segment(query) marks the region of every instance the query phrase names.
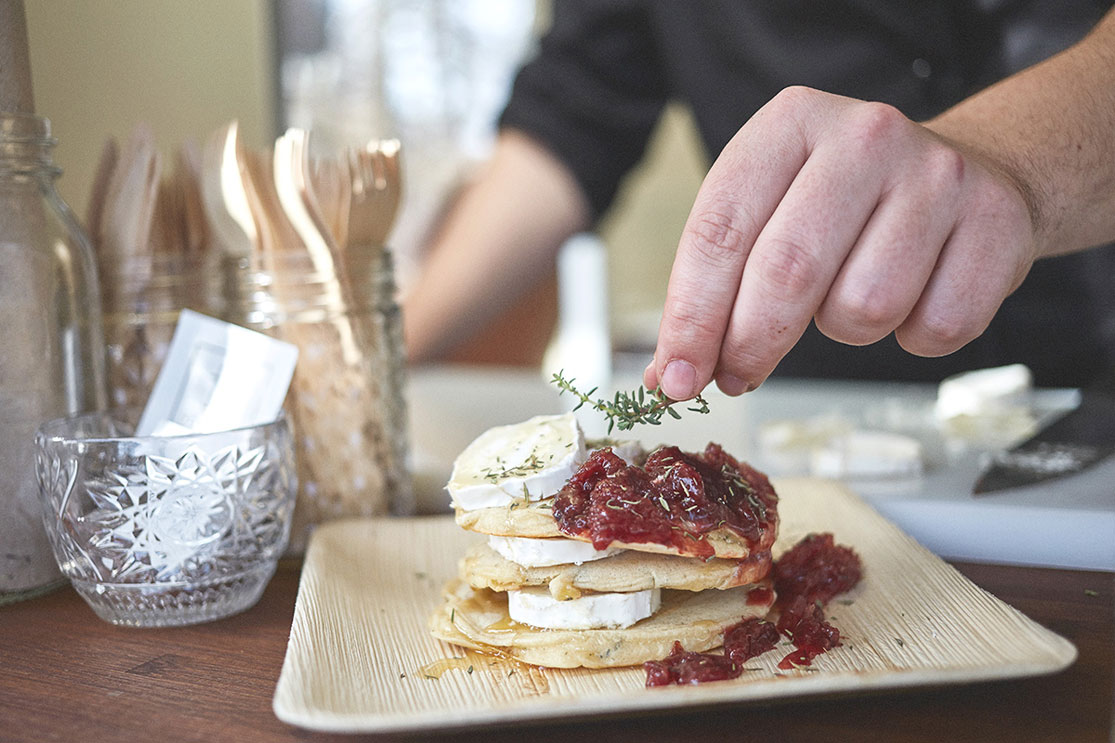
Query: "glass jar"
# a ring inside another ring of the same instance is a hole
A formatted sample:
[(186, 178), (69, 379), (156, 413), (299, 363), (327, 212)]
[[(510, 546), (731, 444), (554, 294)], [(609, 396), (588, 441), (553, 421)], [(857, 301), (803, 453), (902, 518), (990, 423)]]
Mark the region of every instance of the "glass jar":
[(146, 403), (169, 350), (181, 309), (187, 308), (206, 314), (210, 313), (206, 301), (208, 283), (199, 262), (177, 254), (137, 254), (130, 259), (101, 265), (99, 272), (103, 298), (103, 318), (106, 353), (108, 395), (114, 409), (142, 408)]
[(28, 114), (0, 113), (0, 350), (0, 604), (29, 597), (64, 583), (51, 551), (43, 525), (34, 465), (34, 434), (40, 424), (58, 417), (105, 408), (103, 346), (98, 286), (91, 245), (75, 217), (56, 192), (54, 182), (61, 172), (52, 162), (51, 151), (55, 143), (47, 119)]
[(407, 465), (407, 420), (404, 396), (404, 365), (400, 310), (396, 301), (392, 257), (386, 248), (346, 249), (341, 281), (334, 272), (319, 270), (305, 251), (275, 251), (257, 262), (228, 258), (220, 274), (224, 283), (221, 296), (210, 303), (223, 305), (222, 319), (289, 341), (299, 347), (299, 357), (285, 407), (294, 431), (298, 488), (288, 555), (302, 554), (313, 526), (336, 518), (410, 514), (414, 512), (413, 492)]

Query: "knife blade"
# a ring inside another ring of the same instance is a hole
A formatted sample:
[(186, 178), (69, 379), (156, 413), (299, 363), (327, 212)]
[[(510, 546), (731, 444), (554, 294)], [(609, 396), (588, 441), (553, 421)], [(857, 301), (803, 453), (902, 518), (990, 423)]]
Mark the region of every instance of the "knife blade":
[(1115, 374), (1107, 374), (1094, 384), (1082, 389), (1078, 406), (1051, 421), (1030, 438), (1007, 450), (994, 455), (973, 486), (973, 494), (977, 496), (989, 495), (1016, 488), (1038, 484), (1077, 474), (1115, 454)]

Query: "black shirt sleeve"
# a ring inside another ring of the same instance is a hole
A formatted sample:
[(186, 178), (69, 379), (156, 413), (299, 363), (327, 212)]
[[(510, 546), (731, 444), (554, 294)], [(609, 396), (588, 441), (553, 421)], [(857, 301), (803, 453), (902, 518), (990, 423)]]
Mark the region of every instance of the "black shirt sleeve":
[(572, 172), (583, 189), (596, 219), (608, 208), (625, 173), (638, 162), (665, 103), (667, 93), (645, 4), (635, 1), (585, 2), (581, 0), (554, 0), (552, 26), (541, 41), (537, 55), (522, 68), (515, 81), (511, 98), (499, 121), (500, 127), (522, 130), (553, 152)]

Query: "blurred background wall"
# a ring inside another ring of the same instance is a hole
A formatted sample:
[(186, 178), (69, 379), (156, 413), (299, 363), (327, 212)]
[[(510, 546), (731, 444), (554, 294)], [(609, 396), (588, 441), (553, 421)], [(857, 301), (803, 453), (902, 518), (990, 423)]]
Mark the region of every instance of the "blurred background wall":
[(202, 139), (230, 119), (239, 119), (241, 132), (250, 145), (261, 146), (274, 138), (278, 121), (271, 2), (260, 0), (25, 0), (36, 112), (51, 119), (58, 142), (54, 160), (65, 170), (57, 188), (70, 205), (83, 218), (94, 171), (103, 145), (110, 136), (123, 141), (137, 122), (149, 122), (160, 146), (168, 158), (186, 138)]
[[(167, 157), (186, 139), (202, 139), (230, 119), (237, 119), (248, 146), (267, 146), (293, 116), (282, 99), (279, 3), (260, 0), (26, 0), (36, 110), (51, 119), (59, 142), (55, 160), (66, 171), (58, 183), (61, 194), (83, 218), (97, 161), (106, 138), (124, 139), (136, 122), (148, 122)], [(628, 180), (615, 207), (605, 217), (598, 229), (608, 252), (611, 327), (614, 347), (642, 351), (652, 347), (676, 241), (707, 165), (686, 111), (675, 106), (664, 115), (645, 162)], [(530, 18), (533, 35), (546, 26), (548, 0), (508, 0), (526, 5), (521, 16)], [(470, 8), (483, 15), (484, 3), (459, 1), (450, 6), (457, 12)], [(506, 36), (490, 35), (492, 44), (505, 43)], [(418, 0), (409, 4), (418, 7), (438, 0)], [(368, 132), (369, 136), (389, 136), (392, 132)], [(358, 3), (331, 0), (350, 8)]]

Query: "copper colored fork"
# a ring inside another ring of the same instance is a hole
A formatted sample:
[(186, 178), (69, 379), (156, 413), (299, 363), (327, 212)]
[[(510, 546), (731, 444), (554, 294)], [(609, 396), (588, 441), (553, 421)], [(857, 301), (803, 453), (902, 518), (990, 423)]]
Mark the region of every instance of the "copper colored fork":
[(348, 151), (348, 168), (352, 186), (348, 225), (348, 245), (352, 247), (384, 246), (394, 224), (401, 198), (400, 165), (399, 155), (400, 145), (398, 140), (372, 140), (364, 148)]

